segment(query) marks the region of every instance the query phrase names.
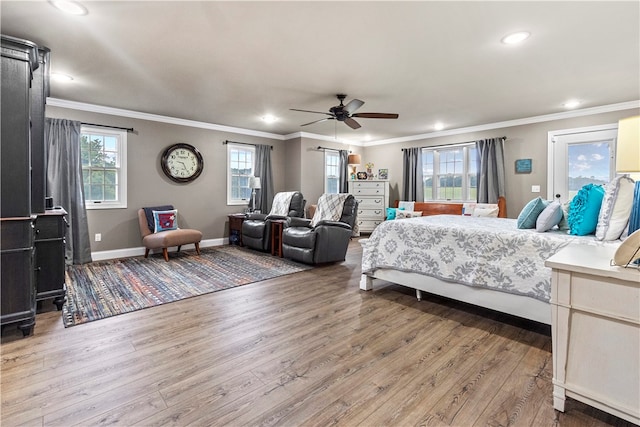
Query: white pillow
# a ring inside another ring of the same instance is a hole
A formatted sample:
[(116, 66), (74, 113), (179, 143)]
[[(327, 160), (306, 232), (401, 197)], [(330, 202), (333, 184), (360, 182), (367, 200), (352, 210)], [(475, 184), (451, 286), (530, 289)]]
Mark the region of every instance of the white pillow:
[(397, 210), (396, 215), (396, 219), (404, 219), (409, 218), (420, 217), (422, 216), (422, 212), (420, 211)]
[(611, 241), (619, 239), (628, 223), (633, 202), (635, 182), (625, 174), (616, 178), (606, 185), (604, 198), (599, 213), (595, 236), (597, 240)]
[(478, 203), (463, 203), (462, 214), (464, 216), (487, 217), (498, 217), (499, 209), (498, 204)]

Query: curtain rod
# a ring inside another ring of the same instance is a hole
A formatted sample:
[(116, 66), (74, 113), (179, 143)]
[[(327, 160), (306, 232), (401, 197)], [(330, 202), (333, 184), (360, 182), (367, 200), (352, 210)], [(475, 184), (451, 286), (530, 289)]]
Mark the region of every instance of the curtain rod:
[[(320, 150), (324, 150), (337, 151), (341, 151), (340, 149), (330, 148), (319, 146), (315, 149)], [(347, 151), (350, 153), (352, 153), (352, 151), (350, 150)]]
[[(456, 143), (448, 144), (444, 144), (431, 146), (427, 146), (419, 147), (420, 148), (426, 148), (445, 147), (449, 147), (461, 145), (466, 145), (468, 144), (477, 142), (477, 140), (475, 141), (471, 141)], [(505, 140), (508, 138), (505, 136), (501, 136), (503, 137), (498, 137), (498, 139), (502, 139)], [(407, 148), (401, 148), (401, 152), (407, 150)]]
[(82, 125), (86, 125), (91, 126), (109, 128), (116, 129), (125, 130), (128, 132), (134, 132), (134, 128), (118, 127), (119, 126), (104, 125), (100, 124), (90, 123), (81, 122)]
[[(223, 145), (225, 145), (229, 143), (245, 145), (250, 145), (254, 146), (259, 145), (261, 144), (256, 144), (250, 143), (240, 142), (228, 140), (224, 140), (223, 143)], [(273, 146), (270, 145), (269, 147), (273, 150)]]

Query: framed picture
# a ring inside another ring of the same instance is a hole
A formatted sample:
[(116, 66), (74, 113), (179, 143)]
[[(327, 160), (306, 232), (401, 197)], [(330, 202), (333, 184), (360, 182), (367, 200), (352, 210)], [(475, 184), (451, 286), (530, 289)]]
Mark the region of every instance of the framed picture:
[(515, 173), (522, 174), (527, 174), (532, 172), (532, 159), (517, 159), (515, 162)]
[(367, 172), (357, 172), (357, 179), (360, 180), (367, 180), (368, 177)]
[(378, 179), (381, 180), (387, 180), (388, 178), (388, 169), (384, 168), (386, 169), (379, 169), (378, 172)]

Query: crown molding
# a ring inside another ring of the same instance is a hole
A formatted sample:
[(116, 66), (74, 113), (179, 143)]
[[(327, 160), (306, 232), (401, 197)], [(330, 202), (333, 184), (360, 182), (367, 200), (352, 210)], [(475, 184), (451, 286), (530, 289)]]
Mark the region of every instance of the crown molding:
[(468, 133), (544, 122), (631, 109), (640, 108), (640, 100), (574, 110), (563, 112), (467, 127), (422, 134), (368, 142), (338, 139), (327, 136), (305, 132), (297, 132), (285, 135), (271, 133), (179, 118), (91, 104), (48, 97), (47, 105), (64, 108), (158, 122), (197, 128), (272, 139), (284, 141), (300, 137), (314, 140), (335, 142), (347, 145), (366, 147), (407, 142)]
[(48, 97), (46, 104), (51, 106), (78, 110), (82, 111), (106, 114), (117, 116), (165, 123), (177, 125), (231, 133), (280, 140), (286, 139), (283, 135), (247, 129), (209, 123), (160, 115), (152, 114), (117, 108), (60, 99)]
[(366, 146), (373, 146), (398, 143), (462, 134), (503, 128), (571, 118), (637, 108), (640, 108), (640, 100), (581, 109), (530, 117), (480, 125), (454, 129), (403, 137), (375, 141), (366, 144)]

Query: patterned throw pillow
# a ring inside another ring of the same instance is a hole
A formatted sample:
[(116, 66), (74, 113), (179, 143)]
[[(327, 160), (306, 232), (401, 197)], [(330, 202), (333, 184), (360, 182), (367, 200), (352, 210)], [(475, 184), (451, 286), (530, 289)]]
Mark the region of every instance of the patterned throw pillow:
[(599, 214), (596, 230), (596, 239), (608, 241), (619, 239), (628, 223), (633, 202), (635, 183), (632, 179), (625, 175), (621, 175), (605, 186), (605, 194)]
[(574, 235), (586, 235), (593, 234), (596, 230), (600, 210), (605, 191), (602, 186), (591, 184), (587, 184), (581, 188), (571, 201), (569, 209), (568, 222), (570, 229), (569, 234)]
[(155, 226), (154, 229), (154, 233), (163, 231), (174, 230), (178, 228), (177, 215), (177, 210), (168, 210), (166, 211), (153, 211), (154, 222)]
[(517, 219), (517, 229), (531, 229), (536, 227), (536, 221), (538, 217), (550, 202), (543, 200), (540, 196), (528, 202), (525, 206), (520, 213)]
[(423, 216), (421, 211), (414, 211), (398, 210), (396, 213), (396, 219), (402, 219), (419, 217)]

